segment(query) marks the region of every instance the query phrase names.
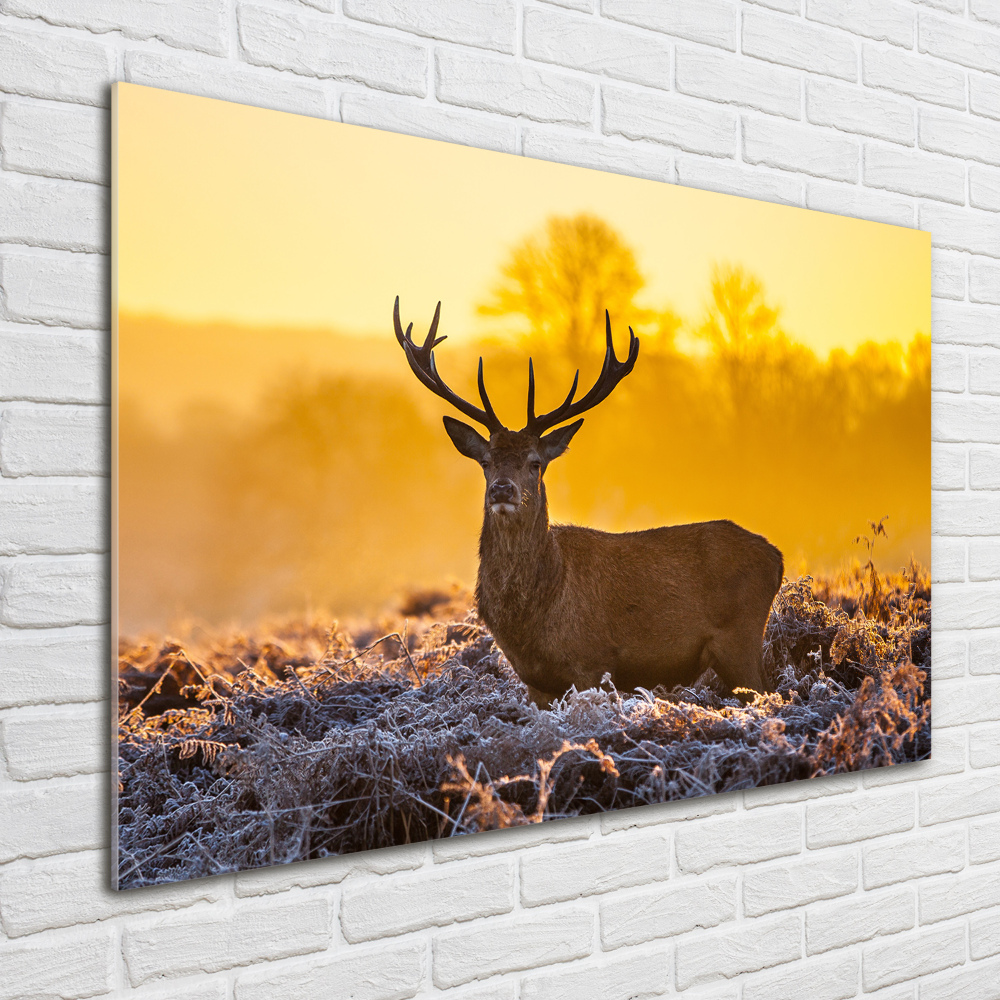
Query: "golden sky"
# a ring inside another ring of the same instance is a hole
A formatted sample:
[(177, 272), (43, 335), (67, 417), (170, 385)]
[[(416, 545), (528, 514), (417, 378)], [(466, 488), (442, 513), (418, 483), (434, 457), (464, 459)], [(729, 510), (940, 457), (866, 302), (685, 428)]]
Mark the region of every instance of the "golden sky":
[(512, 246), (554, 214), (594, 213), (604, 219), (633, 247), (648, 283), (641, 300), (648, 306), (668, 305), (692, 321), (701, 314), (713, 262), (739, 263), (759, 277), (792, 336), (823, 354), (832, 346), (852, 347), (867, 339), (908, 341), (917, 330), (930, 331), (929, 233), (760, 202), (133, 85), (117, 83), (118, 302), (122, 311), (257, 324), (324, 326), (351, 332), (388, 334), (395, 294), (418, 330), (428, 322), (437, 299), (444, 300), (443, 321), (450, 335), (483, 332), (491, 321), (475, 315)]

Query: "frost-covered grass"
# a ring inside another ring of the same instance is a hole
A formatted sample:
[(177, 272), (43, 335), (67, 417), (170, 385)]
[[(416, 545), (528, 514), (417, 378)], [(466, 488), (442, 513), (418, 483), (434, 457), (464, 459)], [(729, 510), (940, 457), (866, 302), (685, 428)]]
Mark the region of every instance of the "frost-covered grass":
[(249, 632), (210, 637), (201, 631), (120, 642), (119, 886), (126, 888), (764, 785), (920, 759), (930, 752), (930, 586), (927, 572), (915, 564), (892, 578), (878, 574), (870, 563), (832, 579), (787, 581), (775, 600), (765, 634), (765, 666), (776, 689), (743, 704), (713, 691), (711, 674), (689, 689), (619, 692), (611, 685), (566, 695), (547, 710), (538, 710), (462, 594), (416, 594), (397, 615), (347, 628), (316, 620), (269, 623)]

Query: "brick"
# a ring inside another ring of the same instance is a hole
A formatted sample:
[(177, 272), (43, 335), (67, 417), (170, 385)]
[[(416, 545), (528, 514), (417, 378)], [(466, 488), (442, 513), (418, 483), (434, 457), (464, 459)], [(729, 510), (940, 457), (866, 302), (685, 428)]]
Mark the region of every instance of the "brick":
[(974, 257), (969, 260), (969, 299), (974, 302), (1000, 305), (1000, 262), (984, 258)]
[(523, 32), (523, 51), (527, 58), (605, 76), (669, 90), (671, 86), (670, 50), (665, 40), (647, 32), (639, 32), (590, 17), (576, 17), (548, 9), (525, 9)]
[(725, 793), (627, 808), (601, 814), (600, 827), (603, 833), (667, 824), (684, 824), (711, 816), (735, 812), (743, 796), (740, 792)]
[[(935, 606), (934, 611), (935, 621), (940, 623), (940, 627), (949, 628), (969, 627), (974, 628), (987, 628), (1000, 626), (1000, 588), (992, 584), (946, 585), (941, 585), (935, 595)], [(940, 700), (936, 700), (935, 706), (940, 708)]]
[(994, 542), (982, 542), (974, 541), (970, 546), (969, 569), (969, 579), (973, 581), (986, 581), (1000, 579), (1000, 543)]
[(105, 113), (85, 107), (8, 101), (3, 105), (0, 120), (0, 159), (5, 170), (30, 174), (104, 184), (108, 183), (106, 150), (108, 121)]
[(930, 788), (922, 788), (919, 794), (920, 804), (919, 808), (920, 824), (924, 826), (994, 812), (1000, 812), (1000, 786), (994, 775), (980, 777), (966, 778), (959, 780), (951, 779), (946, 783)]
[(964, 14), (966, 7), (965, 0), (918, 0), (918, 2), (925, 6), (947, 11), (953, 13), (959, 13)]
[(75, 705), (65, 710), (40, 714), (35, 709), (8, 716), (0, 722), (9, 777), (22, 781), (103, 771), (110, 767), (110, 754), (105, 737), (107, 722), (105, 706), (92, 703), (87, 705)]
[(3, 511), (3, 518), (0, 522), (0, 555), (45, 554), (72, 554), (90, 552), (107, 548), (106, 514), (107, 490), (104, 484), (92, 482), (67, 483), (7, 482), (0, 481), (0, 507)]
[(778, 997), (788, 1000), (799, 998), (811, 1000), (844, 1000), (856, 996), (860, 962), (857, 955), (847, 955), (798, 963), (776, 971), (759, 974), (746, 981), (743, 988), (743, 1000), (773, 1000)]
[(969, 11), (972, 17), (992, 25), (1000, 27), (1000, 3), (996, 0), (970, 0), (969, 5)]
[(578, 845), (536, 849), (524, 855), (520, 863), (520, 895), (523, 906), (532, 906), (575, 898), (668, 879), (671, 873), (671, 855), (669, 837), (631, 834), (627, 836), (610, 836), (597, 841), (588, 841)]
[(961, 873), (956, 876), (949, 875), (933, 878), (921, 884), (918, 889), (918, 910), (921, 925), (931, 924), (997, 905), (1000, 900), (1000, 870), (994, 869), (985, 871), (981, 868)]
[(960, 926), (939, 929), (900, 936), (884, 942), (873, 943), (864, 947), (862, 954), (862, 983), (866, 992), (927, 975), (962, 963), (965, 959), (965, 928)]
[(695, 0), (682, 4), (665, 4), (657, 0), (601, 0), (601, 12), (603, 16), (685, 39), (735, 51), (738, 20), (738, 13), (735, 4), (718, 0)]
[(991, 963), (985, 966), (969, 965), (930, 979), (922, 980), (919, 987), (920, 1000), (985, 1000), (995, 995), (996, 984), (1000, 976), (1000, 963)]
[(913, 827), (915, 820), (915, 799), (912, 791), (900, 790), (875, 794), (859, 793), (835, 801), (811, 803), (807, 806), (806, 817), (807, 845), (812, 849), (844, 844), (908, 830)]
[[(995, 214), (937, 204), (921, 204), (920, 209), (920, 228), (931, 232), (932, 246), (965, 251), (1000, 259), (1000, 228)], [(991, 324), (995, 331), (998, 325), (995, 317), (989, 317)], [(1000, 332), (993, 339), (1000, 344)]]
[(902, 881), (938, 874), (957, 871), (964, 867), (965, 847), (964, 831), (959, 829), (895, 839), (865, 846), (863, 850), (863, 884), (865, 889), (878, 888)]
[(919, 145), (924, 149), (966, 159), (975, 160), (994, 165), (1000, 165), (1000, 126), (938, 108), (920, 108), (918, 114), (918, 127)]
[(343, 0), (343, 11), (347, 17), (395, 28), (426, 37), (489, 49), (510, 54), (514, 54), (517, 26), (517, 12), (514, 0), (441, 0), (431, 4), (410, 4), (394, 0)]
[(969, 164), (969, 201), (972, 206), (994, 212), (1000, 212), (1000, 170), (975, 164)]
[[(932, 321), (935, 343), (957, 343), (975, 347), (990, 346), (1000, 347), (1000, 319), (995, 310), (947, 302), (932, 302)], [(941, 210), (952, 212), (956, 210), (943, 206), (935, 206)]]
[(109, 993), (114, 985), (114, 943), (111, 929), (88, 932), (76, 931), (49, 937), (42, 941), (12, 943), (0, 943), (0, 966), (4, 969), (0, 980), (0, 1000), (15, 1000), (61, 998), (85, 998)]
[(919, 17), (919, 51), (971, 68), (993, 73), (1000, 73), (1000, 35), (967, 22), (951, 19), (946, 19), (927, 13), (921, 13)]
[(788, 13), (800, 14), (803, 0), (750, 0), (748, 1), (764, 7)]
[(682, 939), (677, 943), (676, 960), (676, 980), (679, 990), (685, 990), (692, 986), (724, 978), (730, 978), (789, 962), (801, 957), (802, 917), (787, 916), (776, 920), (748, 920), (735, 930), (718, 931)]
[(457, 105), (514, 116), (521, 116), (538, 121), (568, 124), (586, 124), (592, 120), (594, 87), (592, 83), (511, 60), (473, 55), (455, 50), (439, 50), (436, 54), (436, 90), (438, 98), (446, 104)]
[(932, 583), (960, 583), (965, 581), (966, 575), (966, 542), (962, 539), (945, 538), (933, 537), (932, 542)]
[(911, 201), (872, 192), (855, 185), (839, 184), (840, 185), (808, 182), (806, 200), (809, 208), (821, 211), (895, 225), (912, 227), (914, 223), (914, 207)]
[[(939, 534), (961, 535), (972, 534), (990, 534), (991, 517), (1000, 507), (1000, 497), (980, 492), (974, 492), (970, 494), (935, 496), (933, 500), (934, 516), (936, 520), (935, 528)], [(974, 448), (971, 455), (973, 470), (977, 459), (984, 452)], [(960, 623), (958, 627), (963, 627), (969, 623)]]
[(735, 919), (737, 911), (737, 884), (735, 875), (682, 880), (658, 886), (654, 889), (628, 894), (616, 894), (601, 901), (600, 914), (602, 948), (609, 950), (659, 939), (666, 939), (700, 928), (710, 928)]
[(952, 252), (932, 249), (932, 296), (957, 300), (964, 300), (966, 293), (966, 259), (964, 255)]
[(787, 18), (747, 8), (743, 14), (742, 37), (742, 54), (798, 69), (851, 81), (857, 80), (857, 50), (854, 41), (837, 32), (804, 21)]
[(829, 899), (855, 891), (858, 885), (858, 860), (856, 852), (840, 852), (803, 861), (796, 861), (750, 871), (744, 876), (743, 897), (745, 914), (752, 917), (800, 906), (823, 899)]
[(108, 259), (100, 255), (80, 253), (54, 253), (45, 255), (24, 253), (0, 254), (0, 281), (6, 293), (6, 317), (16, 322), (37, 323), (75, 328), (105, 329), (109, 325), (108, 284)]
[(114, 61), (111, 49), (100, 42), (44, 31), (22, 30), (5, 21), (0, 37), (0, 91), (48, 99), (102, 106), (108, 105), (108, 84), (112, 78)]
[[(945, 440), (954, 440), (959, 434), (990, 442), (1000, 441), (1000, 425), (994, 429), (990, 424), (1000, 412), (1000, 401), (991, 397), (979, 395), (970, 397), (944, 398), (940, 404), (937, 422), (932, 421), (933, 431), (936, 437)], [(963, 432), (959, 427), (959, 421), (964, 417), (967, 422)]]
[(534, 824), (529, 827), (515, 827), (468, 836), (457, 836), (434, 841), (431, 846), (435, 862), (450, 862), (475, 857), (495, 854), (512, 850), (522, 850), (540, 844), (586, 839), (594, 832), (594, 824), (588, 816), (560, 821), (556, 823)]
[(46, 23), (86, 29), (95, 33), (119, 31), (127, 37), (143, 40), (155, 38), (168, 44), (218, 54), (226, 54), (227, 6), (223, 0), (173, 0), (169, 3), (134, 0), (102, 0), (100, 5), (84, 0), (4, 0), (3, 12), (28, 17), (42, 18)]
[(647, 142), (634, 142), (606, 137), (599, 137), (577, 130), (535, 125), (523, 125), (521, 132), (522, 155), (589, 168), (663, 181), (671, 178), (671, 155), (661, 145)]
[(965, 351), (957, 349), (951, 350), (941, 348), (934, 351), (932, 357), (932, 387), (933, 391), (962, 393), (966, 390), (967, 376), (967, 359)]
[(879, 41), (885, 41), (909, 49), (913, 46), (915, 27), (915, 17), (912, 9), (901, 3), (895, 3), (890, 0), (807, 0), (806, 7), (807, 18)]
[(5, 407), (0, 415), (0, 468), (5, 476), (90, 475), (106, 474), (109, 466), (107, 449), (108, 431), (108, 415), (106, 407), (85, 407), (30, 405)]
[(805, 801), (857, 790), (859, 786), (859, 775), (855, 773), (842, 773), (833, 775), (824, 775), (822, 782), (798, 780), (746, 789), (743, 794), (745, 809), (750, 810), (778, 804)]
[(525, 977), (521, 982), (520, 994), (521, 1000), (578, 1000), (582, 997), (600, 997), (604, 1000), (630, 1000), (663, 995), (669, 990), (670, 953), (666, 948), (613, 959), (591, 967), (586, 964), (574, 969)]
[(219, 916), (204, 912), (126, 928), (123, 940), (123, 954), (129, 982), (135, 986), (157, 977), (173, 977), (200, 972), (214, 972), (260, 961), (270, 961), (324, 950), (330, 944), (332, 933), (329, 905), (324, 899), (306, 899), (287, 905), (242, 904), (230, 913)]
[(808, 120), (814, 124), (831, 126), (840, 130), (869, 136), (913, 146), (916, 138), (915, 116), (911, 106), (898, 98), (873, 92), (858, 86), (851, 86), (833, 81), (809, 77), (806, 82), (806, 113)]
[(44, 402), (77, 402), (92, 403), (106, 400), (105, 374), (107, 363), (107, 352), (104, 339), (91, 333), (40, 332), (35, 328), (0, 324), (0, 398)]
[(29, 180), (7, 177), (0, 179), (0, 241), (56, 249), (96, 252), (106, 252), (105, 227), (107, 200), (105, 189), (86, 183), (48, 180)]
[(869, 143), (864, 146), (863, 182), (868, 186), (882, 188), (921, 198), (931, 198), (956, 204), (965, 204), (965, 166), (960, 162), (942, 157), (936, 157)]
[(317, 17), (284, 10), (241, 4), (238, 9), (239, 39), (246, 59), (252, 64), (286, 70), (305, 76), (355, 81), (380, 90), (423, 97), (426, 93), (428, 53), (425, 47), (341, 24), (325, 17)]
[(969, 363), (969, 388), (972, 393), (988, 395), (1000, 395), (1000, 351), (992, 350), (970, 352)]
[(969, 73), (969, 108), (975, 114), (985, 116), (993, 119), (1000, 120), (1000, 81), (994, 77), (980, 76), (974, 73)]
[(879, 936), (897, 933), (915, 927), (915, 896), (912, 888), (898, 888), (885, 891), (869, 891), (835, 903), (809, 909), (805, 918), (806, 950), (809, 956), (850, 946)]
[(108, 603), (106, 590), (107, 560), (97, 556), (81, 556), (73, 559), (35, 559), (15, 562), (7, 571), (0, 596), (0, 623), (20, 628), (105, 624), (108, 620)]
[(490, 116), (462, 111), (405, 98), (394, 98), (362, 91), (348, 91), (341, 97), (341, 117), (344, 122), (373, 128), (511, 153), (516, 150), (516, 124), (508, 119), (498, 120)]
[(636, 140), (646, 139), (676, 147), (683, 150), (715, 156), (734, 156), (736, 149), (736, 114), (724, 108), (706, 108), (702, 103), (665, 95), (623, 90), (609, 85), (602, 87), (602, 129), (606, 134), (619, 135)]
[(742, 105), (773, 114), (795, 119), (800, 118), (801, 84), (796, 73), (768, 65), (763, 65), (711, 50), (678, 48), (676, 55), (676, 88), (681, 93), (718, 102)]
[(88, 628), (59, 633), (25, 631), (16, 635), (0, 635), (0, 662), (5, 666), (0, 671), (0, 708), (34, 704), (51, 704), (95, 701), (105, 697), (105, 664), (111, 661), (106, 629)]
[(89, 775), (70, 779), (57, 779), (40, 786), (15, 787), (5, 786), (0, 789), (0, 813), (5, 818), (0, 827), (0, 864), (21, 858), (35, 858), (72, 851), (92, 850), (100, 846), (104, 834), (105, 810), (103, 806), (104, 787), (96, 776)]
[(115, 892), (107, 886), (106, 857), (104, 851), (82, 851), (63, 857), (17, 862), (4, 868), (0, 874), (0, 916), (4, 932), (12, 939), (51, 929), (91, 923), (124, 914), (179, 909), (200, 901), (215, 901), (223, 897), (224, 887), (220, 880), (201, 880), (168, 886), (157, 886), (138, 892)]
[(238, 898), (274, 894), (296, 888), (308, 888), (339, 883), (348, 878), (387, 874), (420, 868), (427, 859), (426, 845), (414, 844), (314, 860), (307, 863), (295, 863), (240, 872), (235, 875), (235, 894)]
[(252, 67), (232, 64), (224, 59), (158, 50), (128, 50), (125, 54), (125, 80), (132, 83), (276, 110), (324, 118), (328, 111), (328, 98), (321, 85), (289, 77), (266, 67)]
[(504, 860), (471, 868), (467, 866), (413, 876), (397, 876), (346, 888), (341, 898), (340, 919), (344, 936), (351, 944), (420, 929), (510, 912), (514, 906), (514, 866), (512, 861)]
[(941, 444), (934, 442), (932, 446), (932, 490), (961, 490), (965, 488), (966, 470), (966, 455), (964, 447)]
[(516, 919), (507, 918), (488, 922), (483, 926), (441, 934), (434, 942), (433, 979), (436, 986), (443, 989), (500, 973), (529, 969), (544, 965), (552, 965), (584, 957), (591, 953), (594, 933), (594, 916), (591, 911), (575, 908), (560, 909), (557, 920), (549, 912), (539, 916), (519, 914)]
[(930, 103), (961, 110), (966, 108), (965, 74), (959, 69), (933, 62), (915, 55), (890, 49), (882, 49), (866, 43), (862, 50), (862, 80), (865, 86), (888, 90)]
[[(970, 921), (970, 954), (973, 960), (977, 961), (1000, 954), (1000, 910), (985, 914)], [(995, 904), (1000, 897), (995, 891), (988, 905)], [(995, 974), (999, 971), (994, 963), (994, 970)]]
[(800, 205), (802, 200), (802, 184), (800, 180), (787, 174), (737, 164), (712, 158), (689, 155), (678, 158), (675, 167), (678, 182), (686, 186), (773, 202)]
[(1000, 489), (1000, 450), (991, 448), (973, 447), (970, 451), (970, 487), (975, 490), (986, 489)]
[(977, 675), (1000, 673), (1000, 634), (977, 634), (972, 637), (970, 645), (970, 673)]
[(795, 810), (790, 808), (740, 814), (717, 818), (703, 824), (680, 826), (675, 835), (675, 848), (679, 869), (684, 872), (700, 873), (720, 865), (737, 865), (754, 863), (799, 853), (801, 846), (801, 815)]
[(1000, 819), (991, 818), (984, 821), (969, 823), (969, 861), (971, 865), (980, 865), (995, 861), (1000, 861)]
[(1000, 685), (994, 677), (949, 680), (935, 684), (934, 727), (943, 727), (1000, 721)]
[(327, 1000), (334, 997), (350, 997), (354, 1000), (402, 1000), (415, 996), (423, 980), (423, 945), (410, 944), (403, 946), (381, 946), (370, 949), (351, 949), (332, 958), (285, 964), (278, 967), (256, 969), (240, 974), (235, 981), (234, 1000)]

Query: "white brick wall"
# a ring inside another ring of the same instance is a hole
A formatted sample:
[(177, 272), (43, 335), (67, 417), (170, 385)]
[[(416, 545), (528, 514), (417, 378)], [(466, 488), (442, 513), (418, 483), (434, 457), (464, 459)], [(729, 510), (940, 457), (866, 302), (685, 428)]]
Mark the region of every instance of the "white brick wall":
[[(834, 1000), (871, 994), (880, 1000), (989, 1000), (1000, 984), (1000, 4), (991, 0), (286, 0), (0, 0), (0, 998), (107, 996), (140, 1000), (326, 1000), (331, 997), (547, 1000), (678, 995), (694, 1000)], [(109, 886), (107, 450), (109, 83), (116, 78), (929, 229), (934, 247), (935, 759), (923, 765), (492, 835), (116, 895)]]

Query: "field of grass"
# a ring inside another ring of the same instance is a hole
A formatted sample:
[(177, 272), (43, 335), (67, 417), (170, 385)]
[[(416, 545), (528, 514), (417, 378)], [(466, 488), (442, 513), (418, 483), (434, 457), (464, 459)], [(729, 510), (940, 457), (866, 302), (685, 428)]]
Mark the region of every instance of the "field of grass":
[(619, 693), (612, 685), (566, 695), (547, 710), (538, 710), (462, 593), (416, 594), (383, 620), (345, 626), (321, 620), (269, 622), (251, 632), (210, 636), (202, 630), (119, 642), (119, 887), (129, 888), (801, 779), (923, 759), (930, 754), (930, 585), (928, 572), (915, 564), (895, 576), (879, 575), (870, 563), (829, 579), (787, 580), (775, 600), (765, 634), (765, 666), (777, 689), (748, 701), (719, 697), (709, 675), (690, 688)]

